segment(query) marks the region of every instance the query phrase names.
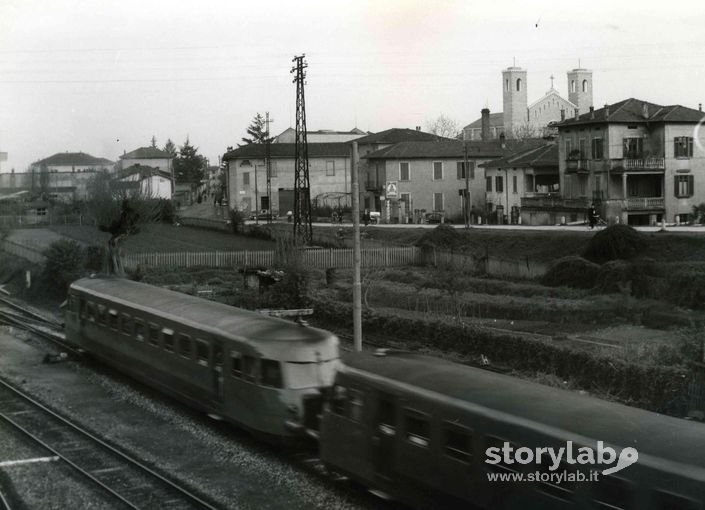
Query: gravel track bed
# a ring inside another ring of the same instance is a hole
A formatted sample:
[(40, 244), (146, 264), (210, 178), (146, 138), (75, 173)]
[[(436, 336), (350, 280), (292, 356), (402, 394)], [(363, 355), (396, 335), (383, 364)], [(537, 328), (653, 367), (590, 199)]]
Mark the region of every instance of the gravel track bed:
[(351, 490), (349, 485), (325, 479), (300, 463), (295, 463), (293, 453), (257, 441), (246, 433), (222, 423), (215, 422), (100, 366), (72, 361), (54, 365), (41, 364), (44, 353), (53, 349), (40, 340), (28, 339), (26, 334), (14, 329), (11, 339), (4, 335), (10, 328), (0, 328), (0, 347), (4, 354), (0, 359), (0, 374), (12, 382), (21, 383), (24, 389), (101, 436), (152, 464), (160, 470), (198, 490), (226, 508), (243, 509), (307, 509), (312, 508), (329, 509), (390, 508), (389, 504), (358, 490)]

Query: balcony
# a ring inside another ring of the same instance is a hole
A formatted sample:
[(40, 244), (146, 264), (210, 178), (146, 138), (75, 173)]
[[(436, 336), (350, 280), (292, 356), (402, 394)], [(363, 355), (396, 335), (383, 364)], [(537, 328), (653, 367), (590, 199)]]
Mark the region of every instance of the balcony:
[(571, 210), (569, 209), (583, 210), (587, 208), (589, 204), (588, 198), (566, 198), (545, 196), (533, 197), (521, 197), (521, 207), (529, 209), (548, 209)]
[(566, 160), (566, 173), (589, 173), (589, 160), (585, 158), (570, 158)]
[(665, 207), (665, 197), (631, 197), (624, 200), (626, 209), (631, 211), (640, 210), (663, 210)]
[(665, 171), (665, 159), (662, 157), (647, 157), (643, 158), (632, 158), (610, 159), (610, 170), (618, 173), (627, 172), (652, 171)]

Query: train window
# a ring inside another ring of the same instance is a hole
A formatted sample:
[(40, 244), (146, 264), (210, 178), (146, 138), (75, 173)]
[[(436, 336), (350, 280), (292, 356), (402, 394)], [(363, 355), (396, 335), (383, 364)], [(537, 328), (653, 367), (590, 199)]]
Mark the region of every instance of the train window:
[(95, 304), (91, 302), (88, 302), (86, 306), (86, 318), (90, 321), (94, 323), (96, 319), (96, 315)]
[(105, 306), (103, 305), (98, 304), (97, 307), (97, 319), (98, 323), (102, 324), (106, 324), (106, 314), (107, 310)]
[(162, 335), (163, 349), (169, 352), (174, 352), (174, 331), (169, 328), (162, 328)]
[(217, 366), (222, 366), (223, 364), (223, 350), (222, 346), (218, 343), (213, 344), (213, 354), (214, 364)]
[(472, 434), (470, 429), (448, 422), (444, 422), (443, 431), (443, 441), (445, 454), (450, 457), (465, 463), (469, 463), (472, 456)]
[(139, 319), (135, 318), (134, 323), (134, 336), (137, 341), (143, 342), (145, 338), (145, 326), (143, 322)]
[(149, 325), (149, 343), (154, 346), (159, 346), (159, 327), (157, 324), (151, 323)]
[(378, 419), (379, 423), (378, 427), (380, 432), (386, 435), (391, 436), (395, 435), (396, 431), (396, 416), (394, 402), (388, 398), (381, 397), (378, 403)]
[(233, 377), (242, 378), (242, 356), (239, 352), (231, 351), (231, 369)]
[(656, 491), (655, 496), (656, 505), (653, 507), (659, 510), (701, 510), (701, 505), (696, 501), (673, 493), (662, 491)]
[(281, 366), (278, 360), (261, 359), (261, 385), (264, 386), (276, 388), (283, 388)]
[[(534, 466), (538, 472), (540, 477), (537, 481), (539, 491), (564, 501), (572, 501), (574, 493), (576, 489), (576, 482), (567, 480), (571, 477), (573, 481), (578, 474), (572, 465), (562, 462), (557, 470), (551, 470), (549, 463), (544, 462)], [(554, 478), (560, 475), (568, 478), (559, 481)], [(611, 507), (602, 507), (606, 509)]]
[(113, 309), (109, 309), (109, 325), (111, 329), (117, 330), (118, 328), (118, 320), (119, 322), (118, 314), (117, 310)]
[[(485, 451), (490, 448), (499, 448), (500, 452), (506, 443), (510, 443), (514, 449), (518, 448), (516, 444), (495, 436), (487, 436), (485, 439)], [(515, 464), (505, 463), (502, 455), (502, 459), (499, 463), (490, 465), (490, 469), (496, 472), (516, 472)]]
[(207, 341), (200, 339), (196, 339), (196, 352), (197, 362), (201, 365), (208, 366), (209, 346)]
[(633, 488), (626, 480), (608, 475), (602, 475), (598, 482), (592, 484), (591, 489), (593, 493), (593, 500), (597, 509), (604, 510), (624, 510), (631, 507), (630, 503), (633, 495)]
[(192, 349), (191, 340), (190, 336), (183, 334), (178, 334), (178, 346), (179, 354), (183, 357), (190, 359), (191, 357)]
[(130, 315), (122, 313), (121, 318), (121, 324), (122, 330), (124, 334), (130, 335), (132, 334), (131, 319)]
[(417, 446), (428, 447), (430, 440), (430, 425), (428, 416), (417, 411), (407, 409), (405, 412), (405, 422), (406, 438), (408, 442)]
[(362, 393), (360, 390), (350, 389), (349, 392), (349, 418), (354, 421), (361, 422), (363, 415), (363, 404)]
[(347, 392), (345, 387), (336, 384), (333, 388), (330, 408), (333, 413), (341, 416), (345, 416), (345, 406), (347, 399)]
[(251, 382), (255, 382), (257, 378), (257, 360), (253, 357), (248, 355), (244, 355), (242, 359), (243, 363), (242, 364), (243, 377), (245, 381)]

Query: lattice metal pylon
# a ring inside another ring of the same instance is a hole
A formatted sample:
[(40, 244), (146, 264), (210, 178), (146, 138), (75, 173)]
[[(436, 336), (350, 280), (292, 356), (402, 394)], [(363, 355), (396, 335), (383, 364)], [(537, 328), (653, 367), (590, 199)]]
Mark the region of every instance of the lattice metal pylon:
[(309, 170), (304, 91), (305, 73), (307, 66), (304, 60), (305, 55), (293, 57), (295, 64), (290, 73), (295, 73), (296, 93), (296, 111), (295, 170), (294, 189), (293, 234), (295, 242), (305, 245), (310, 245), (312, 238), (312, 225)]

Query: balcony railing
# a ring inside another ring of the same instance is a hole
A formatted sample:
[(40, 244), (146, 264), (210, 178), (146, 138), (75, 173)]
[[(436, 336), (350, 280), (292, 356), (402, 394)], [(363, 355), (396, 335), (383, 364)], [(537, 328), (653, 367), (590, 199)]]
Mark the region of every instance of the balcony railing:
[(665, 201), (664, 197), (631, 197), (626, 199), (626, 210), (645, 210), (664, 209), (665, 205)]
[(645, 158), (628, 158), (614, 159), (610, 160), (610, 169), (617, 171), (640, 171), (661, 170), (665, 170), (665, 161), (663, 157), (647, 157)]
[(546, 197), (521, 197), (521, 208), (546, 209), (584, 209), (588, 207), (589, 203), (588, 198), (576, 198)]
[(584, 158), (570, 158), (566, 160), (566, 172), (572, 173), (576, 173), (589, 172), (589, 160)]

